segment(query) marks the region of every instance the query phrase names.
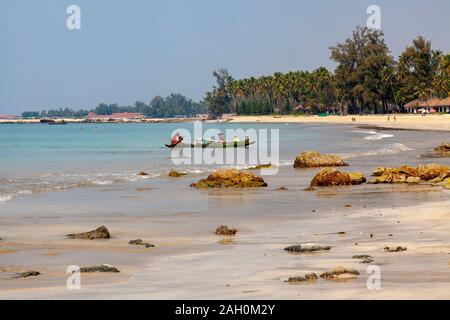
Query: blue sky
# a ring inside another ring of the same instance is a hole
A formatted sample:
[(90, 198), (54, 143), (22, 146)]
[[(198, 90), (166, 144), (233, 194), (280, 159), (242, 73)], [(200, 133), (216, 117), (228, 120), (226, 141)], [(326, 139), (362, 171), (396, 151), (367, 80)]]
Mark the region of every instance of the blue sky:
[[(0, 0), (0, 114), (19, 114), (23, 111), (64, 107), (91, 108), (101, 102), (127, 105), (139, 100), (148, 102), (153, 96), (178, 92), (199, 100), (213, 84), (212, 71), (225, 66), (235, 78), (270, 74), (276, 71), (311, 70), (323, 65), (333, 70), (334, 66), (329, 59), (329, 47), (347, 38), (356, 25), (365, 25), (367, 17), (366, 8), (372, 4), (380, 5), (382, 14), (382, 27), (388, 44), (396, 57), (418, 34), (431, 40), (434, 47), (450, 53), (450, 1), (446, 0), (371, 0), (317, 0), (313, 1), (283, 0), (91, 0)], [(66, 9), (71, 3), (81, 7), (81, 30), (67, 30), (66, 25)]]

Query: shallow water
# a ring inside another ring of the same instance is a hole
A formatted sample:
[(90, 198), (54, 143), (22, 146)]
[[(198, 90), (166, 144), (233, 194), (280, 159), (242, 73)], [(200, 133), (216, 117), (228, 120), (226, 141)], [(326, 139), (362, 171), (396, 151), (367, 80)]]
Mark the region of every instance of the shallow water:
[[(193, 124), (71, 124), (64, 126), (51, 126), (43, 124), (29, 125), (6, 125), (0, 125), (0, 203), (10, 201), (18, 196), (26, 196), (35, 193), (82, 187), (105, 186), (144, 180), (136, 174), (143, 170), (150, 174), (146, 179), (165, 176), (168, 171), (175, 169), (194, 174), (204, 174), (220, 167), (219, 165), (192, 164), (179, 166), (172, 163), (170, 150), (164, 147), (173, 132), (180, 129), (186, 129), (193, 133)], [(351, 162), (354, 169), (368, 173), (373, 167), (403, 164), (415, 164), (429, 162), (427, 158), (421, 159), (421, 155), (429, 152), (432, 146), (448, 139), (449, 133), (406, 131), (377, 131), (346, 125), (275, 124), (203, 124), (204, 130), (216, 128), (224, 132), (229, 129), (278, 129), (280, 136), (280, 151), (277, 163), (282, 167), (291, 167), (296, 154), (304, 150), (315, 150), (322, 152), (339, 154)], [(240, 168), (251, 165), (250, 163), (230, 164)], [(439, 159), (440, 162), (449, 163), (447, 159)], [(299, 173), (300, 178), (308, 178)]]

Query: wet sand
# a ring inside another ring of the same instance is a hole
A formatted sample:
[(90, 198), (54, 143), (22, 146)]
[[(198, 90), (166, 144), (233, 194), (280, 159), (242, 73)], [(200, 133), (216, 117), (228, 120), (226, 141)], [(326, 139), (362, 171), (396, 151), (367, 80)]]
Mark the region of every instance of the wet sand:
[[(1, 274), (0, 299), (248, 299), (450, 299), (450, 201), (431, 202), (421, 205), (377, 208), (375, 203), (360, 203), (356, 197), (351, 208), (345, 208), (337, 201), (338, 207), (324, 207), (307, 215), (300, 207), (298, 219), (250, 219), (234, 217), (227, 220), (221, 213), (206, 220), (193, 217), (187, 213), (188, 221), (178, 214), (179, 223), (175, 223), (169, 218), (128, 217), (110, 216), (88, 222), (80, 218), (79, 225), (62, 221), (60, 225), (48, 224), (44, 215), (35, 225), (19, 222), (3, 221), (0, 231), (4, 239), (0, 242)], [(67, 266), (73, 264), (84, 266), (98, 265), (104, 263), (112, 264), (121, 270), (121, 274), (91, 274), (82, 276), (82, 289), (72, 291), (65, 288)], [(337, 266), (356, 268), (361, 273), (357, 278), (345, 281), (318, 280), (314, 283), (291, 285), (285, 282), (289, 278), (311, 272), (319, 274)], [(113, 234), (112, 240), (99, 241), (65, 240), (62, 235), (75, 231), (85, 231), (101, 222), (106, 222)], [(367, 265), (351, 258), (358, 254), (370, 254), (381, 269), (382, 290), (367, 290)], [(310, 254), (291, 254), (282, 250), (288, 245), (311, 242), (333, 245), (329, 252)], [(214, 227), (230, 220), (241, 230), (234, 238), (213, 235)], [(38, 269), (42, 276), (25, 279), (10, 279), (13, 272)], [(128, 246), (128, 240), (142, 238), (156, 244), (154, 249)], [(417, 193), (439, 194), (441, 198), (450, 195), (449, 191), (434, 187), (421, 187)], [(382, 250), (386, 246), (404, 246), (409, 250), (399, 253), (389, 253)], [(335, 188), (334, 193), (346, 193), (342, 188)]]

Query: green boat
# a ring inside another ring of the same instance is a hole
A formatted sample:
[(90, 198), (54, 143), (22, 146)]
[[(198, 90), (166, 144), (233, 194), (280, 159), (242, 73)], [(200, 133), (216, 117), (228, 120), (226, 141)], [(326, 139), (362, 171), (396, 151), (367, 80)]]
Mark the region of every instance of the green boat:
[(170, 145), (166, 145), (166, 147), (171, 148), (176, 148), (174, 147), (183, 148), (234, 148), (247, 147), (255, 143), (253, 140), (252, 142), (248, 139), (247, 139), (243, 141), (225, 142), (222, 143), (220, 142), (206, 140), (200, 141), (196, 143), (191, 144), (185, 143), (180, 143), (172, 146)]

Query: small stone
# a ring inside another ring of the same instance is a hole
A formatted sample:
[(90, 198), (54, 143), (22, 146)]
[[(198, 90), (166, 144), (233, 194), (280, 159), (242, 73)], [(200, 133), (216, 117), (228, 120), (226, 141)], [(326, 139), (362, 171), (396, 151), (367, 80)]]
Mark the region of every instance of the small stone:
[(140, 176), (149, 176), (149, 174), (143, 171), (142, 171), (137, 174)]
[(132, 245), (143, 245), (143, 240), (139, 239), (135, 240), (133, 240), (129, 241), (129, 244)]
[(223, 225), (219, 227), (218, 227), (215, 232), (216, 235), (227, 236), (233, 236), (239, 231), (235, 228)]
[(343, 207), (348, 208), (352, 208), (352, 205), (351, 204), (347, 204)]
[(119, 273), (120, 271), (116, 268), (112, 266), (107, 264), (104, 264), (100, 266), (86, 267), (80, 268), (80, 272), (83, 273)]
[(276, 189), (275, 191), (285, 191), (289, 190), (289, 189), (283, 186), (281, 187)]
[(283, 250), (294, 253), (306, 253), (324, 251), (329, 251), (331, 248), (331, 246), (324, 245), (312, 243), (307, 243), (305, 244), (295, 245), (287, 247)]
[(361, 274), (355, 269), (343, 267), (337, 267), (332, 270), (321, 274), (320, 277), (324, 279), (335, 280), (341, 278), (345, 278), (341, 276), (346, 275), (356, 276)]
[(25, 278), (39, 276), (40, 274), (40, 272), (36, 271), (27, 271), (25, 272), (17, 273), (15, 277), (13, 278)]
[(309, 273), (305, 275), (305, 279), (308, 281), (314, 281), (318, 279), (318, 276), (314, 273)]
[(389, 252), (400, 252), (407, 251), (407, 249), (408, 248), (399, 246), (395, 247), (390, 247), (386, 246), (384, 249), (384, 251)]

